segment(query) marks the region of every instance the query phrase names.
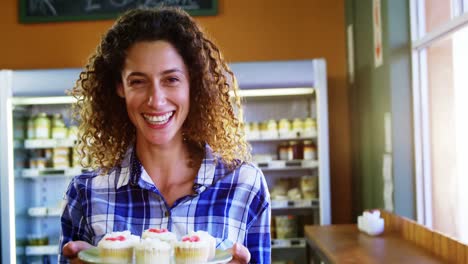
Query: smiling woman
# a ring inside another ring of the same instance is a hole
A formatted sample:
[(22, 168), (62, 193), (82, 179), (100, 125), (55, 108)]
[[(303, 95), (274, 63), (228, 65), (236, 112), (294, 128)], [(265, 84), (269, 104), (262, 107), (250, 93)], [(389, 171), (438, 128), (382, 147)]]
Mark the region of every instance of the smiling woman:
[[(132, 10), (123, 15), (106, 34), (85, 68), (71, 93), (78, 100), (74, 107), (75, 118), (80, 122), (78, 150), (84, 160), (82, 165), (94, 169), (73, 179), (67, 192), (67, 204), (62, 216), (62, 226), (60, 262), (75, 260), (79, 251), (98, 243), (105, 234), (129, 230), (135, 236), (150, 228), (164, 228), (176, 234), (179, 238), (193, 231), (206, 231), (215, 238), (217, 247), (224, 250), (232, 247), (233, 263), (270, 263), (270, 197), (265, 179), (261, 171), (250, 162), (250, 148), (244, 138), (243, 125), (236, 113), (242, 114), (235, 78), (218, 49), (204, 34), (191, 17), (178, 8)], [(233, 102), (230, 92), (234, 94)]]
[(165, 147), (169, 144), (173, 146), (182, 141), (182, 126), (187, 117), (190, 105), (189, 74), (182, 58), (168, 41), (156, 41), (152, 42), (141, 42), (137, 43), (129, 49), (122, 73), (122, 83), (118, 85), (117, 93), (126, 100), (127, 112), (132, 122), (137, 128), (137, 143), (137, 150), (142, 150), (149, 147)]

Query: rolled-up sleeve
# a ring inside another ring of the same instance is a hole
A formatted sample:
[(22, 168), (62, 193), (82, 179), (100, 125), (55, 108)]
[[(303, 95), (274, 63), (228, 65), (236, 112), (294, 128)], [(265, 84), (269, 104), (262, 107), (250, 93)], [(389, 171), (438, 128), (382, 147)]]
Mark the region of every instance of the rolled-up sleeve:
[(90, 234), (90, 230), (87, 223), (83, 208), (83, 195), (81, 194), (77, 178), (76, 176), (70, 183), (68, 188), (64, 196), (65, 204), (61, 217), (61, 229), (58, 260), (59, 263), (69, 263), (69, 260), (63, 256), (63, 246), (70, 241), (81, 240), (92, 244), (92, 235)]

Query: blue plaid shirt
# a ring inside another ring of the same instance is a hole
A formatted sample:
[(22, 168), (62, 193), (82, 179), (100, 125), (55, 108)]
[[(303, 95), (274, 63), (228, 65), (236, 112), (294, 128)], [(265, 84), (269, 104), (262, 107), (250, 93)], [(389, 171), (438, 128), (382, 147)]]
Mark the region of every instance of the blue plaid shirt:
[(217, 247), (223, 249), (229, 248), (233, 242), (239, 242), (246, 246), (251, 254), (251, 263), (262, 263), (269, 264), (271, 260), (270, 221), (271, 216), (270, 199), (266, 182), (263, 173), (255, 166), (245, 163), (233, 170), (229, 170), (225, 165), (214, 157), (211, 148), (207, 145), (206, 154), (194, 183), (194, 194), (180, 198), (170, 208), (136, 157), (135, 153), (131, 147), (120, 166), (111, 170), (107, 176), (100, 176), (95, 172), (85, 173), (74, 178), (71, 182), (66, 193), (67, 202), (61, 218), (62, 233), (60, 238), (59, 263), (69, 262), (62, 254), (63, 245), (72, 240), (82, 240), (96, 245), (105, 234), (114, 231), (130, 230), (132, 234), (139, 235), (148, 228), (166, 228), (175, 233), (179, 238), (191, 231), (206, 230), (217, 239)]

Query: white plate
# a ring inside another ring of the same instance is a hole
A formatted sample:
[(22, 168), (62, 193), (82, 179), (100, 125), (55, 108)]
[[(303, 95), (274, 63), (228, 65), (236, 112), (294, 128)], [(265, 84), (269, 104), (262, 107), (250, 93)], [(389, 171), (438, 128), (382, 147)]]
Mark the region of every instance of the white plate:
[[(89, 249), (81, 251), (78, 255), (79, 259), (87, 263), (99, 264), (103, 264), (106, 262), (103, 262), (99, 255), (99, 251), (97, 247), (94, 247)], [(218, 249), (216, 251), (215, 257), (206, 263), (207, 264), (223, 264), (229, 262), (232, 258), (232, 256), (230, 252), (226, 250), (222, 250)], [(174, 259), (172, 263), (175, 263)]]

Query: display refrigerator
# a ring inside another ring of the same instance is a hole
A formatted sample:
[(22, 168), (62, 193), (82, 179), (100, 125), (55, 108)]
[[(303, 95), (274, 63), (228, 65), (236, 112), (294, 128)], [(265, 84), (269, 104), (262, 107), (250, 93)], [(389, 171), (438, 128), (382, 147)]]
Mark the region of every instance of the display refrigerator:
[[(327, 85), (326, 62), (322, 59), (307, 60), (230, 63), (230, 67), (236, 75), (242, 98), (247, 139), (252, 147), (252, 160), (264, 173), (271, 193), (272, 219), (272, 259), (307, 263), (306, 244), (302, 227), (307, 224), (330, 224), (330, 194)], [(73, 148), (76, 141), (77, 128), (71, 119), (71, 105), (75, 100), (65, 93), (74, 86), (81, 69), (49, 69), (45, 70), (0, 70), (0, 162), (1, 256), (2, 263), (56, 263), (60, 229), (60, 217), (64, 202), (63, 196), (72, 177), (83, 172)]]
[(57, 263), (58, 235), (60, 231), (60, 217), (63, 195), (72, 176), (81, 173), (81, 169), (72, 161), (73, 147), (76, 135), (70, 120), (70, 105), (73, 101), (72, 97), (66, 96), (66, 90), (72, 88), (79, 74), (80, 69), (53, 69), (49, 70), (0, 70), (0, 91), (1, 121), (0, 125), (1, 167), (1, 224), (2, 246), (2, 263)]

